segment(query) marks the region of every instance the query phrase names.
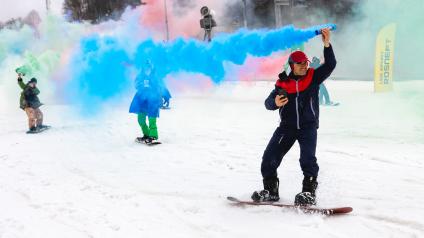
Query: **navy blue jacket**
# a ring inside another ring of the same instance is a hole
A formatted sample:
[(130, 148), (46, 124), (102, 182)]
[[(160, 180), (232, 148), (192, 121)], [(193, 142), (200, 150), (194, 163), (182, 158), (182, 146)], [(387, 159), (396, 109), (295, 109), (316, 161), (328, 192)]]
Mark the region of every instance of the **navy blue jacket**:
[[(318, 69), (309, 68), (307, 74), (302, 77), (297, 77), (290, 73), (287, 77), (283, 77), (278, 80), (274, 89), (265, 101), (265, 107), (269, 110), (275, 110), (279, 109), (279, 113), (281, 119), (280, 126), (288, 128), (293, 128), (297, 129), (314, 127), (318, 129), (319, 123), (319, 99), (318, 101), (319, 86), (324, 80), (330, 76), (336, 65), (336, 61), (331, 44), (330, 47), (324, 47), (324, 58), (325, 62)], [(280, 108), (275, 103), (275, 98), (281, 88), (287, 92), (288, 100), (287, 104)]]

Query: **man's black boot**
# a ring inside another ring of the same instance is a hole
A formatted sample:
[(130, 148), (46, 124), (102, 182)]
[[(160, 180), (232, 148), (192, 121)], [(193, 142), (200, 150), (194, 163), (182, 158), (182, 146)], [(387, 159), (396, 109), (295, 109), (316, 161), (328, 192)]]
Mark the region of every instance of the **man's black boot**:
[(316, 197), (315, 192), (317, 188), (318, 184), (317, 179), (316, 177), (306, 176), (305, 176), (303, 180), (303, 183), (302, 192), (297, 194), (295, 197), (295, 205), (300, 206), (305, 206), (316, 205)]
[(263, 183), (264, 189), (260, 191), (255, 191), (252, 195), (251, 197), (253, 201), (258, 202), (272, 202), (279, 201), (279, 181), (278, 177), (270, 177), (272, 178), (267, 178), (263, 179)]

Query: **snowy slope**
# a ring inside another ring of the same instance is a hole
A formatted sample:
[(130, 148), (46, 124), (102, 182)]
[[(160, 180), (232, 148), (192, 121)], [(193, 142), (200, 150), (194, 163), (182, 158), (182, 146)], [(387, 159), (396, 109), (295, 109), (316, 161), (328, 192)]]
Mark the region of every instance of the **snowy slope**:
[[(171, 103), (172, 109), (160, 112), (159, 131), (163, 146), (149, 147), (134, 143), (134, 138), (140, 134), (135, 116), (126, 113), (131, 94), (123, 105), (110, 107), (101, 116), (94, 118), (79, 117), (69, 105), (47, 105), (43, 107), (46, 123), (54, 126), (51, 130), (39, 135), (26, 135), (26, 116), (17, 106), (18, 94), (15, 102), (7, 95), (5, 86), (0, 86), (0, 238), (29, 237), (51, 238), (116, 237), (327, 237), (424, 237), (424, 190), (424, 155), (423, 97), (418, 93), (409, 93), (423, 88), (424, 84), (418, 81), (397, 84), (397, 92), (386, 94), (373, 94), (371, 82), (331, 81), (327, 84), (334, 100), (342, 103), (337, 107), (321, 107), (321, 125), (319, 132), (317, 155), (320, 165), (319, 206), (351, 206), (355, 209), (351, 215), (336, 217), (300, 214), (273, 207), (259, 207), (241, 208), (230, 206), (224, 197), (231, 195), (247, 199), (253, 190), (261, 188), (260, 164), (262, 153), (278, 122), (278, 114), (264, 109), (263, 101), (273, 86), (269, 82), (237, 83), (226, 83), (210, 91), (177, 93)], [(291, 203), (296, 193), (300, 190), (302, 177), (298, 163), (299, 150), (296, 144), (285, 158), (279, 170), (281, 202)]]

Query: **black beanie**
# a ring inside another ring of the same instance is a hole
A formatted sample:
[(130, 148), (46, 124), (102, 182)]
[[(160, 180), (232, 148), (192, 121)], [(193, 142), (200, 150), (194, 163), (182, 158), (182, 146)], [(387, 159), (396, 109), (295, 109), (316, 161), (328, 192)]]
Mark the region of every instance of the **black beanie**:
[(35, 78), (31, 78), (29, 82), (30, 83), (37, 83), (37, 79)]

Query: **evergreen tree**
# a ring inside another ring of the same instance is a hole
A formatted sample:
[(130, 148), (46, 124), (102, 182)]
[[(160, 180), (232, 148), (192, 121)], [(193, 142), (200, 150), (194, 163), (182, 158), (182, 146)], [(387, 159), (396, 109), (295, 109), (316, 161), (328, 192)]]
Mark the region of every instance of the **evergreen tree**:
[(141, 0), (65, 0), (63, 4), (63, 8), (65, 13), (68, 17), (70, 21), (89, 21), (93, 23), (98, 23), (107, 20), (112, 19), (116, 20), (119, 19), (125, 9), (125, 8), (129, 6), (133, 8), (141, 4)]

